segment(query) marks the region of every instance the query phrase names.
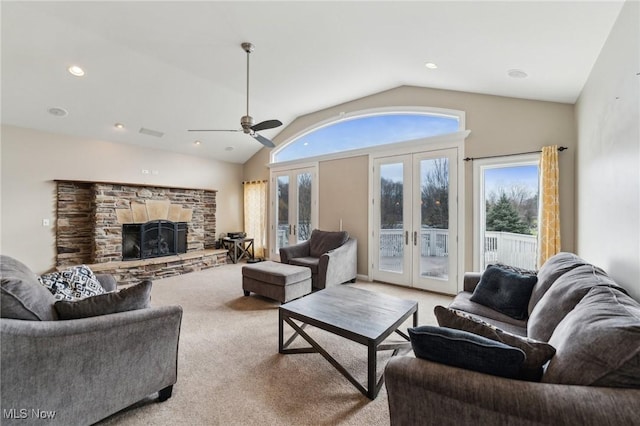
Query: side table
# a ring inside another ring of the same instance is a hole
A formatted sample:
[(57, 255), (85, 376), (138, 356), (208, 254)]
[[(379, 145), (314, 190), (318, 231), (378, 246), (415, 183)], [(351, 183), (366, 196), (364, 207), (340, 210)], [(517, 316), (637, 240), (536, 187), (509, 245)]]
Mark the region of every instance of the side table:
[(244, 258), (250, 259), (254, 258), (254, 238), (223, 238), (222, 241), (225, 249), (228, 250), (228, 255), (231, 260), (234, 264)]

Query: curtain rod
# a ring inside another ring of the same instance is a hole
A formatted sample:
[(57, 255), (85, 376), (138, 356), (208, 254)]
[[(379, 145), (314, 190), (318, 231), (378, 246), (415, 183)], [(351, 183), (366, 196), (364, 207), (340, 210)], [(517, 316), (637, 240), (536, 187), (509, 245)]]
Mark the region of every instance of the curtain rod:
[[(494, 158), (507, 157), (527, 154), (540, 153), (543, 151), (541, 150), (536, 150), (538, 151), (533, 151), (527, 152), (517, 153), (498, 155), (489, 156), (477, 157), (467, 157), (462, 160), (466, 161), (472, 161), (476, 160)], [(561, 152), (568, 149), (568, 147), (559, 146), (557, 150)]]
[(265, 183), (269, 182), (267, 181), (269, 180), (255, 180), (253, 181), (243, 181), (242, 183), (243, 185), (246, 184)]

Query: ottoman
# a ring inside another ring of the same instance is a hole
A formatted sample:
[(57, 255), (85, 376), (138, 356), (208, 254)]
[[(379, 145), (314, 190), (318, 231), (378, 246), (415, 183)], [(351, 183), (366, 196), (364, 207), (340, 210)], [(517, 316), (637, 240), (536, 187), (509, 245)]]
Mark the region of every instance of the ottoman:
[(253, 264), (249, 264), (242, 267), (242, 285), (245, 296), (249, 296), (250, 292), (266, 297), (277, 300), (284, 303), (311, 293), (312, 286), (311, 281), (311, 270), (307, 267), (286, 264), (270, 261), (266, 261)]

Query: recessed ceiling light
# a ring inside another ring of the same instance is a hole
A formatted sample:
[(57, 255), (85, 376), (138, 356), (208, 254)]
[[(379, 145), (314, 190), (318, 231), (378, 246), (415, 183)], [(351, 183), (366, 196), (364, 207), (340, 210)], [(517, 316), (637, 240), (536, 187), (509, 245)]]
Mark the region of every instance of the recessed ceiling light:
[(116, 123), (115, 122), (114, 127), (118, 129), (123, 129), (125, 127), (124, 124), (120, 123)]
[(194, 140), (194, 145), (201, 145), (202, 142), (200, 140), (196, 140), (195, 142)]
[(528, 77), (528, 74), (524, 71), (520, 69), (509, 69), (507, 73), (510, 77), (518, 79), (523, 79)]
[(68, 72), (75, 76), (80, 77), (85, 75), (85, 71), (79, 66), (75, 65), (73, 65), (68, 68)]
[(425, 63), (425, 67), (429, 69), (437, 69), (438, 67), (438, 65), (434, 63), (430, 62), (426, 62), (428, 63)]
[(235, 148), (231, 146), (227, 146), (226, 148), (225, 146), (225, 151), (233, 151), (234, 149)]
[(52, 115), (59, 117), (64, 117), (68, 115), (68, 111), (64, 110), (66, 109), (55, 107), (53, 107), (48, 109), (48, 112)]

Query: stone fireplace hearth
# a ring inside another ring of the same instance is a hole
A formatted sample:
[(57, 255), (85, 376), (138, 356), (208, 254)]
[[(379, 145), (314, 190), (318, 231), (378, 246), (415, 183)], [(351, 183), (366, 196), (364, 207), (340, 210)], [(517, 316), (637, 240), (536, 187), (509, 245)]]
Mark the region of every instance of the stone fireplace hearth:
[[(216, 190), (151, 186), (117, 183), (56, 180), (57, 191), (56, 245), (57, 251), (56, 264), (58, 269), (80, 264), (89, 264), (95, 272), (114, 273), (119, 282), (132, 282), (137, 280), (175, 275), (225, 263), (226, 252), (215, 249), (216, 235)], [(169, 257), (150, 256), (146, 259), (132, 261), (123, 255), (123, 230), (126, 226), (149, 222), (168, 222), (181, 224), (185, 237), (181, 253), (165, 253)]]

